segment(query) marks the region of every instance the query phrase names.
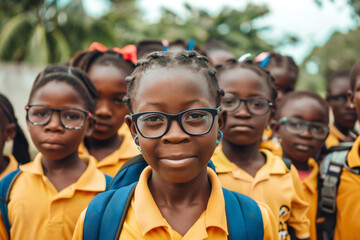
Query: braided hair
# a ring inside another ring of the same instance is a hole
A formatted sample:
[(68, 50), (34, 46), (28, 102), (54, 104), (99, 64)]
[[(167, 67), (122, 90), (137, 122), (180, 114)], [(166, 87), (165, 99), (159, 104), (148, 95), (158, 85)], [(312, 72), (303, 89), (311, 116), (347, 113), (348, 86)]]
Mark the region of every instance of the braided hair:
[(217, 68), (216, 68), (219, 80), (221, 79), (220, 76), (225, 72), (234, 69), (238, 68), (243, 69), (247, 69), (252, 71), (262, 78), (263, 79), (266, 85), (270, 88), (271, 98), (274, 102), (277, 97), (277, 93), (276, 88), (274, 84), (274, 79), (267, 70), (262, 68), (257, 64), (251, 60), (246, 60), (242, 62), (239, 62), (235, 59), (230, 59), (225, 62), (225, 64), (217, 66)]
[(67, 67), (59, 65), (50, 65), (37, 75), (30, 92), (29, 103), (33, 96), (36, 91), (43, 86), (53, 81), (65, 82), (70, 85), (74, 87), (78, 92), (85, 102), (87, 106), (86, 106), (89, 111), (93, 113), (95, 109), (97, 97), (98, 95), (97, 91), (93, 83), (91, 82), (86, 73), (79, 69), (75, 68)]
[(17, 161), (21, 164), (24, 164), (30, 162), (30, 157), (28, 148), (29, 148), (28, 142), (21, 128), (18, 124), (17, 120), (15, 116), (14, 110), (9, 100), (2, 94), (0, 94), (0, 110), (4, 115), (8, 119), (9, 123), (14, 123), (15, 125), (16, 130), (16, 134), (13, 140), (13, 144), (12, 153)]
[(218, 83), (216, 76), (216, 70), (209, 66), (209, 60), (204, 56), (200, 55), (194, 51), (168, 52), (158, 52), (160, 51), (151, 53), (145, 58), (139, 60), (136, 66), (134, 71), (131, 75), (126, 78), (128, 84), (127, 89), (127, 95), (123, 98), (128, 107), (131, 112), (133, 112), (132, 103), (141, 78), (149, 70), (153, 68), (159, 67), (164, 68), (169, 68), (184, 67), (190, 70), (203, 73), (208, 81), (209, 87), (212, 94), (216, 100), (216, 107), (220, 106), (220, 102), (221, 98), (224, 94), (223, 90), (220, 89)]
[(269, 70), (276, 67), (281, 68), (286, 68), (289, 72), (291, 77), (296, 81), (298, 76), (298, 67), (295, 62), (293, 58), (289, 56), (284, 56), (280, 54), (273, 52), (271, 53), (270, 54), (270, 58), (269, 62), (265, 68)]

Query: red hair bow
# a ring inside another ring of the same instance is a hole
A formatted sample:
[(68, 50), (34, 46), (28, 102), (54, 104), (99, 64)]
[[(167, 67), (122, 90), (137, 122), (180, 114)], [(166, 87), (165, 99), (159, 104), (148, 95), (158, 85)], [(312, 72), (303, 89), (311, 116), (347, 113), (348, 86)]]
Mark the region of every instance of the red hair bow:
[(122, 54), (124, 60), (128, 60), (132, 62), (134, 64), (136, 64), (137, 60), (137, 51), (136, 46), (131, 44), (127, 45), (121, 49), (116, 47), (112, 48), (113, 49), (108, 49), (102, 44), (98, 42), (94, 42), (90, 45), (89, 50), (91, 51), (98, 50), (96, 51), (105, 52), (111, 50), (119, 53)]

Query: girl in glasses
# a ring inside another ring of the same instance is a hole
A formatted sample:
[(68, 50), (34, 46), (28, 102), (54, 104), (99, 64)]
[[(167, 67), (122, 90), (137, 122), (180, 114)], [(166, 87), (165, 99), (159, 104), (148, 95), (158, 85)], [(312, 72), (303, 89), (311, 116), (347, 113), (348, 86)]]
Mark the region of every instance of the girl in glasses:
[(310, 220), (311, 239), (316, 239), (316, 218), (318, 193), (317, 189), (318, 185), (318, 181), (319, 167), (315, 159), (320, 151), (329, 132), (328, 125), (329, 121), (328, 104), (318, 94), (308, 91), (299, 91), (287, 94), (279, 104), (274, 118), (278, 121), (273, 133), (280, 138), (284, 158), (290, 159), (298, 170), (301, 179), (303, 183), (303, 187), (306, 201), (310, 203), (309, 211), (307, 215)]
[(76, 222), (81, 212), (88, 204), (93, 197), (106, 189), (107, 177), (96, 168), (95, 160), (88, 156), (78, 157), (78, 147), (85, 137), (91, 134), (94, 126), (93, 113), (96, 102), (97, 91), (85, 73), (77, 69), (58, 66), (49, 66), (37, 76), (30, 93), (29, 101), (25, 108), (27, 112), (27, 124), (32, 139), (35, 145), (40, 152), (32, 162), (20, 166), (20, 172), (10, 190), (9, 199), (7, 204), (8, 216), (2, 216), (0, 223), (0, 239), (71, 239)]
[[(101, 229), (113, 224), (117, 233), (116, 237), (108, 238), (96, 237), (97, 232), (92, 235), (92, 239), (222, 239), (228, 239), (229, 231), (223, 193), (218, 179), (214, 171), (206, 167), (212, 155), (217, 143), (222, 136), (221, 132), (225, 119), (225, 113), (220, 111), (220, 100), (223, 92), (219, 88), (214, 70), (208, 67), (208, 59), (192, 51), (180, 52), (155, 52), (140, 60), (131, 76), (127, 78), (128, 86), (126, 102), (130, 112), (125, 121), (128, 125), (136, 143), (140, 148), (143, 157), (150, 166), (144, 169), (136, 186), (132, 198), (130, 194), (129, 209), (125, 212), (123, 225), (118, 229), (118, 222), (110, 222), (105, 212), (104, 217), (100, 219)], [(86, 239), (87, 234), (90, 229), (86, 228), (86, 223), (102, 214), (97, 211), (95, 215), (84, 211), (79, 219), (73, 239)], [(264, 230), (263, 239), (275, 239), (271, 214), (261, 205), (262, 226), (255, 226), (258, 231)], [(92, 201), (87, 211), (94, 206), (98, 209), (109, 208), (117, 196), (116, 202), (128, 198), (122, 194), (116, 194), (122, 190), (121, 188), (114, 193), (111, 202), (100, 201), (109, 196), (112, 192), (105, 193)], [(100, 230), (100, 236), (108, 232)], [(112, 219), (121, 217), (115, 215)], [(238, 225), (238, 229), (245, 226)]]
[(99, 43), (93, 43), (89, 50), (78, 53), (70, 62), (71, 66), (79, 68), (86, 72), (98, 91), (98, 97), (96, 106), (94, 110), (94, 115), (96, 121), (92, 135), (85, 138), (83, 143), (79, 147), (79, 153), (92, 155), (97, 160), (96, 164), (98, 169), (110, 176), (114, 176), (123, 164), (129, 159), (139, 154), (128, 128), (124, 122), (124, 118), (128, 111), (126, 105), (123, 101), (126, 91), (127, 84), (124, 78), (132, 73), (136, 57), (136, 51), (125, 54), (123, 49), (107, 49)]
[(297, 239), (307, 239), (309, 235), (309, 221), (306, 216), (308, 205), (303, 199), (301, 184), (297, 171), (293, 165), (288, 164), (268, 150), (258, 148), (264, 129), (269, 125), (271, 117), (274, 111), (274, 102), (277, 96), (272, 76), (265, 70), (250, 61), (240, 62), (230, 60), (218, 70), (219, 85), (226, 92), (221, 102), (221, 108), (228, 112), (228, 116), (224, 131), (224, 137), (221, 145), (216, 149), (212, 159), (221, 182), (225, 188), (242, 193), (267, 204), (273, 212), (277, 220), (277, 228), (279, 239), (290, 239), (290, 227), (293, 231)]
[[(28, 150), (28, 143), (26, 138), (21, 128), (18, 124), (14, 112), (14, 110), (9, 100), (2, 94), (0, 94), (0, 180), (7, 174), (13, 171), (18, 168), (19, 163), (24, 164), (30, 161), (30, 158)], [(5, 142), (13, 140), (12, 154), (3, 154), (3, 150)]]
[(353, 103), (348, 99), (347, 95), (350, 90), (350, 86), (349, 71), (341, 71), (333, 74), (329, 79), (327, 90), (327, 94), (326, 99), (328, 103), (332, 110), (334, 118), (334, 123), (329, 125), (330, 129), (329, 135), (325, 142), (327, 148), (337, 145), (342, 142), (353, 142), (356, 138), (358, 134), (354, 127), (357, 120), (357, 115), (355, 107)]

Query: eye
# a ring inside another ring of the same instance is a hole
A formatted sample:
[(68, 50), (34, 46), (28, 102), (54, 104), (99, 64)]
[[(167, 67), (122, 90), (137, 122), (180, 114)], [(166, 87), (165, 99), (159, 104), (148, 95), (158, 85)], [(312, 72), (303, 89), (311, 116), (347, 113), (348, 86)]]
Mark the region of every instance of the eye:
[(31, 116), (41, 118), (45, 118), (49, 116), (50, 114), (50, 113), (49, 109), (43, 108), (34, 108), (33, 110), (32, 108), (31, 115)]
[(70, 111), (64, 111), (62, 115), (63, 119), (66, 120), (70, 120), (72, 121), (77, 120), (82, 118), (81, 114), (82, 115), (80, 112)]
[(259, 98), (255, 98), (253, 99), (249, 99), (249, 103), (252, 108), (260, 109), (266, 107), (267, 103), (268, 102), (264, 99)]
[(147, 124), (153, 124), (164, 123), (165, 121), (165, 116), (164, 116), (160, 114), (145, 114), (140, 117), (140, 120), (146, 123)]
[(231, 106), (235, 104), (236, 103), (236, 99), (234, 98), (228, 97), (224, 97), (222, 100), (222, 104), (225, 106)]
[(124, 104), (123, 98), (121, 97), (116, 97), (118, 98), (114, 98), (114, 100), (115, 104), (120, 105), (120, 104)]

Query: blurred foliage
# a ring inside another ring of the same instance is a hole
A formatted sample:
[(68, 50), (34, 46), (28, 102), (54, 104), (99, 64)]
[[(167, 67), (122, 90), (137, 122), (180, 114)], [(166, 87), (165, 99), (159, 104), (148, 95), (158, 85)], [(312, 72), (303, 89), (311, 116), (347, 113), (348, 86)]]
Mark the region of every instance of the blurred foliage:
[[(358, 42), (360, 38), (360, 27), (357, 28), (346, 33), (335, 32), (330, 38), (328, 42), (324, 45), (315, 47), (309, 55), (304, 60), (300, 72), (300, 79), (297, 87), (315, 90), (315, 89), (323, 93), (326, 89), (326, 80), (333, 72), (350, 69), (355, 62), (359, 59), (360, 53), (360, 49), (358, 45)], [(309, 65), (317, 66), (319, 72), (315, 74), (310, 74), (308, 71)]]
[[(359, 20), (360, 14), (360, 1), (358, 0), (346, 0), (347, 4), (348, 4), (352, 7), (353, 11), (353, 15), (352, 17), (356, 19), (358, 22), (360, 19)], [(324, 1), (334, 2), (337, 1), (345, 1), (343, 0), (314, 0), (315, 3), (320, 7), (322, 7)]]
[[(24, 62), (40, 65), (67, 61), (77, 51), (85, 49), (94, 41), (98, 41), (109, 47), (116, 46), (123, 46), (130, 43), (134, 43), (146, 39), (155, 39), (159, 40), (166, 39), (170, 41), (180, 38), (187, 40), (194, 39), (200, 45), (211, 39), (220, 39), (233, 50), (237, 56), (246, 52), (256, 54), (262, 51), (269, 50), (274, 47), (259, 37), (259, 33), (269, 27), (255, 28), (253, 22), (257, 19), (267, 15), (269, 11), (267, 7), (250, 4), (242, 11), (228, 8), (224, 8), (220, 13), (214, 16), (204, 10), (198, 9), (186, 4), (186, 17), (180, 16), (167, 9), (163, 9), (160, 21), (154, 24), (149, 24), (141, 17), (141, 13), (133, 0), (111, 0), (109, 11), (99, 18), (90, 17), (85, 11), (82, 0), (73, 0), (64, 5), (60, 4), (61, 0), (20, 0), (14, 1), (0, 0), (0, 21), (1, 25), (0, 40), (0, 60)], [(290, 43), (295, 38), (289, 35)]]

